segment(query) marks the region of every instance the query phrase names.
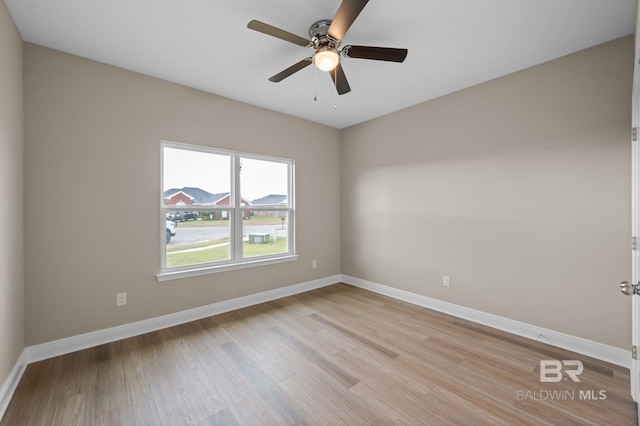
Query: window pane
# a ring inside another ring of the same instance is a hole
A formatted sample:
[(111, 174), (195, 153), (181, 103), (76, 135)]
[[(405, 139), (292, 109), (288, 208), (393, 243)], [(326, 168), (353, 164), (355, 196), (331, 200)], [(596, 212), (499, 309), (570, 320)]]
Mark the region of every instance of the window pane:
[(284, 254), (291, 254), (293, 250), (293, 237), (288, 228), (288, 217), (293, 218), (291, 194), (293, 161), (207, 148), (170, 143), (162, 143), (162, 198), (161, 205), (162, 219), (167, 222), (166, 239), (164, 250), (163, 269), (179, 268), (177, 272), (190, 272), (190, 265), (208, 271), (210, 266), (221, 266), (220, 270), (244, 263), (243, 259), (264, 260)]
[(288, 252), (287, 236), (288, 228), (288, 216), (286, 211), (251, 211), (250, 218), (243, 220), (243, 257), (246, 258), (284, 253)]
[(288, 185), (288, 172), (289, 168), (287, 163), (253, 159), (245, 157), (241, 159), (241, 196), (243, 201), (249, 201), (252, 205), (287, 206), (289, 202)]
[[(230, 260), (230, 252), (230, 215), (229, 211), (201, 212), (197, 220), (180, 223), (176, 226), (175, 233), (166, 245), (166, 267), (173, 267), (210, 262)], [(166, 224), (168, 230), (170, 224)]]
[(231, 166), (230, 156), (192, 150), (164, 147), (163, 156), (163, 196), (164, 204), (168, 206), (193, 206), (229, 205)]

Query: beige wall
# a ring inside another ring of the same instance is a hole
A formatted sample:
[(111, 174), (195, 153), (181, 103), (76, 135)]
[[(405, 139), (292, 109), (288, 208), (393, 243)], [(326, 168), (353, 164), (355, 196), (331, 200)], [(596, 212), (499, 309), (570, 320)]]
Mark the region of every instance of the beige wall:
[(24, 347), (24, 268), (23, 241), (24, 235), (23, 212), (23, 140), (22, 42), (4, 2), (0, 0), (0, 193), (2, 197), (0, 204), (0, 363), (0, 387), (6, 381)]
[[(340, 273), (346, 274), (570, 334), (625, 348), (630, 342), (630, 302), (617, 291), (616, 282), (630, 278), (630, 99), (633, 48), (628, 37), (340, 131), (30, 44), (25, 44), (26, 190), (26, 342), (32, 345)], [(153, 276), (159, 271), (159, 141), (163, 139), (292, 158), (296, 160), (297, 246), (301, 258), (296, 262), (160, 283)], [(128, 292), (128, 306), (115, 308), (115, 292)], [(451, 276), (451, 288), (440, 286), (444, 274)], [(318, 270), (310, 269), (311, 259), (318, 259)]]
[[(340, 134), (337, 130), (34, 45), (25, 44), (26, 188), (26, 341), (32, 345), (174, 312), (340, 273)], [(296, 165), (296, 227), (299, 261), (159, 283), (154, 276), (160, 269), (160, 143), (162, 139), (295, 159)], [(128, 305), (115, 308), (116, 292), (128, 292)], [(318, 269), (311, 269), (311, 260), (317, 259)]]
[[(630, 165), (630, 100), (633, 64), (633, 40), (626, 37), (344, 130), (342, 159), (343, 273), (349, 275), (626, 349), (630, 344), (630, 298), (622, 297), (616, 283), (630, 277)], [(451, 275), (451, 288), (442, 287), (442, 275)]]

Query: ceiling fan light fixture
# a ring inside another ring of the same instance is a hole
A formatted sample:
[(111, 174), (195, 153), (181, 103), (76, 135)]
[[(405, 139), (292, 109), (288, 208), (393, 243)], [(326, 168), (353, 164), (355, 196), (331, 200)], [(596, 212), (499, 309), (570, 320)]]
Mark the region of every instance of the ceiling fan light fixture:
[(328, 46), (323, 46), (318, 48), (314, 55), (314, 62), (317, 68), (323, 71), (331, 71), (339, 64), (340, 60), (340, 56), (337, 50)]
[(309, 28), (309, 38), (307, 39), (268, 24), (255, 20), (250, 21), (246, 26), (250, 29), (300, 46), (314, 49), (313, 55), (302, 60), (267, 79), (272, 82), (277, 83), (314, 63), (316, 68), (329, 74), (339, 95), (348, 94), (351, 90), (342, 66), (340, 57), (395, 62), (403, 62), (407, 55), (408, 49), (403, 49), (369, 46), (345, 46), (339, 49), (346, 33), (365, 6), (369, 0), (342, 0), (340, 5), (333, 19), (322, 19), (312, 24)]

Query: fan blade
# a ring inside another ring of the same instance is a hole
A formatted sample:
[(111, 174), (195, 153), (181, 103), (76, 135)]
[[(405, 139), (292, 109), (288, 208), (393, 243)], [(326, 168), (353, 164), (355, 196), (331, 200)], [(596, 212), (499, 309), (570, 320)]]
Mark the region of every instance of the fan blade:
[(302, 60), (288, 68), (273, 76), (268, 80), (274, 82), (279, 82), (293, 74), (303, 69), (312, 63), (312, 59), (313, 58), (309, 57)]
[(348, 30), (369, 0), (343, 0), (327, 32), (328, 35), (337, 40), (342, 40)]
[(351, 91), (351, 89), (345, 75), (341, 64), (338, 64), (334, 69), (329, 72), (339, 95), (345, 94)]
[(397, 62), (403, 62), (407, 56), (408, 50), (406, 49), (362, 46), (355, 46), (347, 45), (342, 50), (343, 56), (350, 58), (366, 59)]
[(307, 47), (311, 45), (311, 43), (309, 40), (286, 31), (262, 22), (256, 20), (252, 20), (247, 24), (247, 28), (284, 40), (295, 44), (303, 47)]

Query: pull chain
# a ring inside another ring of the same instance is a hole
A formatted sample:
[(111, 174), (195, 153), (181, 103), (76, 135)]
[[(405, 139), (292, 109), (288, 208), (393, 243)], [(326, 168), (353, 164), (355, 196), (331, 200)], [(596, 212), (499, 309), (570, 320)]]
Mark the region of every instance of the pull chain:
[(317, 68), (315, 65), (315, 56), (312, 60), (312, 65), (314, 69), (314, 101), (318, 102), (317, 101)]

